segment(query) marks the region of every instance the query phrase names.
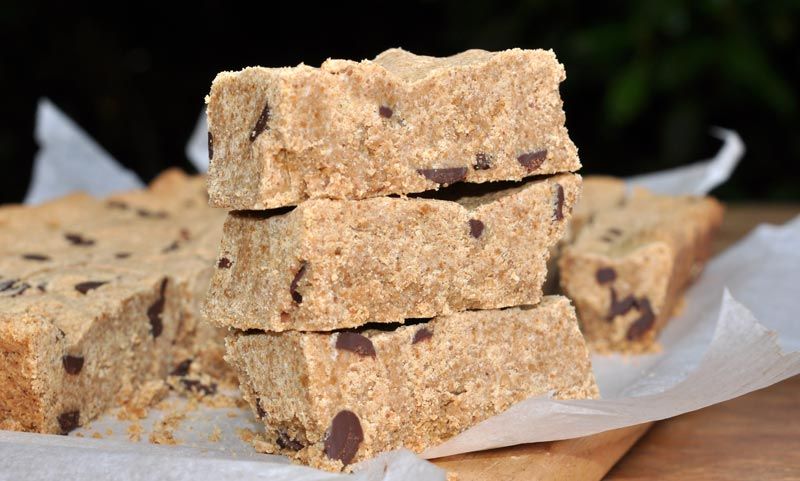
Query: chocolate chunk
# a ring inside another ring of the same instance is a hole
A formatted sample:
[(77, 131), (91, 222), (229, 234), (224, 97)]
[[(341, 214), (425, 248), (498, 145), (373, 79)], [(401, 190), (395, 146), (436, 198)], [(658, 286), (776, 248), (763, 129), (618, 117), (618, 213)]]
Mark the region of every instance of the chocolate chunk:
[(107, 207), (115, 209), (123, 210), (127, 210), (129, 207), (127, 203), (121, 201), (115, 200), (111, 200), (106, 203)]
[(651, 329), (655, 322), (656, 317), (649, 301), (646, 297), (636, 300), (635, 303), (637, 308), (641, 314), (630, 326), (626, 335), (627, 339), (632, 341), (641, 338), (645, 333)]
[(27, 260), (40, 261), (49, 261), (50, 257), (45, 255), (39, 254), (29, 253), (31, 254), (25, 254), (24, 253), (23, 258)]
[(608, 267), (604, 268), (597, 269), (596, 275), (596, 279), (598, 283), (603, 284), (614, 281), (617, 276), (615, 269)]
[(79, 234), (71, 233), (67, 233), (64, 235), (65, 239), (74, 245), (79, 246), (91, 246), (95, 244), (95, 241), (91, 239), (85, 238)]
[(429, 339), (433, 337), (433, 332), (425, 327), (423, 327), (416, 331), (412, 339), (412, 345)]
[(65, 370), (69, 374), (74, 375), (79, 374), (84, 364), (84, 357), (80, 356), (64, 355), (62, 358), (62, 363)]
[(278, 429), (277, 434), (276, 443), (280, 448), (294, 451), (298, 451), (305, 447), (302, 443), (291, 437), (282, 429)]
[(364, 438), (363, 431), (358, 418), (354, 413), (348, 410), (341, 410), (333, 419), (325, 437), (324, 444), (324, 453), (329, 459), (339, 460), (345, 465), (349, 464), (353, 459), (358, 451), (360, 444)]
[(486, 170), (491, 168), (493, 161), (493, 157), (488, 154), (481, 152), (475, 154), (475, 162), (472, 167), (476, 170)]
[(11, 289), (17, 281), (16, 279), (10, 279), (12, 280), (0, 281), (0, 292), (3, 292)]
[(178, 249), (179, 247), (179, 242), (177, 241), (173, 241), (172, 243), (165, 247), (162, 251), (162, 253), (166, 253), (174, 251)]
[(417, 169), (417, 172), (429, 180), (438, 184), (445, 184), (447, 185), (456, 183), (466, 179), (467, 169), (466, 167), (454, 167), (452, 168), (441, 168), (421, 169)]
[(137, 214), (141, 217), (146, 218), (163, 219), (168, 217), (167, 211), (152, 211), (142, 208), (137, 209)]
[(484, 224), (482, 221), (475, 219), (469, 219), (470, 235), (476, 239), (481, 236), (484, 230)]
[(115, 254), (115, 257), (119, 259), (122, 259), (130, 257), (131, 254), (128, 252), (119, 252)]
[(562, 220), (564, 217), (563, 213), (564, 197), (564, 193), (563, 188), (560, 184), (556, 184), (556, 201), (554, 213), (554, 220)]
[(302, 303), (303, 299), (302, 295), (297, 291), (298, 284), (304, 275), (306, 271), (307, 264), (305, 261), (301, 261), (301, 265), (290, 284), (290, 291), (292, 299), (298, 304)]
[(370, 339), (361, 334), (352, 332), (340, 332), (337, 337), (336, 343), (335, 345), (336, 349), (340, 349), (356, 353), (361, 356), (365, 356), (376, 357), (376, 351)]
[(160, 286), (160, 293), (158, 299), (147, 309), (147, 313), (151, 326), (151, 333), (155, 339), (163, 332), (163, 321), (162, 316), (165, 303), (165, 293), (168, 279), (164, 278)]
[(518, 162), (523, 166), (529, 171), (535, 170), (539, 168), (547, 157), (547, 149), (543, 149), (522, 154), (517, 157)]
[(635, 306), (636, 300), (631, 294), (620, 300), (618, 300), (616, 290), (612, 287), (610, 290), (611, 294), (611, 303), (609, 313), (607, 320), (611, 321), (616, 316), (624, 315), (628, 312)]
[(182, 361), (174, 368), (170, 374), (174, 376), (183, 376), (187, 375), (191, 366), (193, 360), (190, 358)]
[(219, 259), (217, 266), (218, 268), (227, 269), (231, 267), (232, 263), (229, 258), (223, 257)]
[(214, 395), (217, 391), (217, 384), (212, 382), (210, 385), (203, 384), (200, 380), (191, 379), (187, 379), (183, 378), (180, 381), (183, 386), (189, 391), (204, 395)]
[(261, 404), (261, 399), (257, 397), (256, 400), (256, 409), (258, 416), (260, 419), (264, 419), (266, 417), (266, 413), (262, 407)]
[(209, 160), (213, 160), (213, 138), (212, 134), (209, 130), (208, 133), (208, 137), (207, 141), (208, 151), (208, 156)]
[(75, 429), (79, 426), (80, 414), (78, 410), (71, 411), (65, 412), (59, 415), (57, 419), (61, 430), (61, 434), (65, 435)]
[(392, 117), (393, 115), (393, 110), (390, 108), (386, 106), (380, 106), (378, 110), (381, 117), (387, 118), (387, 119)]
[(250, 133), (249, 139), (252, 142), (265, 130), (268, 128), (268, 122), (270, 119), (270, 112), (271, 114), (269, 103), (265, 101), (265, 104), (261, 113), (258, 118), (254, 127)]
[(77, 284), (74, 286), (76, 290), (82, 294), (87, 294), (88, 292), (108, 283), (107, 281), (86, 281)]

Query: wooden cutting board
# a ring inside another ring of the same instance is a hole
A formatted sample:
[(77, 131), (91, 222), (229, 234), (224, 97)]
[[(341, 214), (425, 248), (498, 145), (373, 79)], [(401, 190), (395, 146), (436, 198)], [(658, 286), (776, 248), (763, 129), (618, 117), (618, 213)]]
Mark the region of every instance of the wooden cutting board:
[[(562, 480), (580, 480), (593, 481), (602, 479), (621, 457), (646, 433), (653, 424), (652, 422), (575, 439), (544, 443), (535, 443), (458, 455), (432, 460), (433, 463), (446, 470), (459, 481), (510, 481), (533, 480), (541, 481)], [(756, 225), (763, 222), (779, 224), (791, 219), (800, 212), (797, 205), (750, 205), (728, 206), (725, 219), (714, 246), (716, 252), (723, 250), (746, 235)]]

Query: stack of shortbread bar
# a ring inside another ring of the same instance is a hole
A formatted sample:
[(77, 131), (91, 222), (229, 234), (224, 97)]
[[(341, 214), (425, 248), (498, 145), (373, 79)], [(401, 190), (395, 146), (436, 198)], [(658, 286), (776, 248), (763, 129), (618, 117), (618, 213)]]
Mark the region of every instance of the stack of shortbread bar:
[(568, 136), (558, 88), (566, 74), (552, 52), (516, 50), (494, 53), (472, 50), (447, 58), (424, 57), (393, 49), (370, 61), (327, 60), (320, 68), (249, 69), (217, 75), (208, 98), (210, 168), (207, 188), (212, 205), (230, 210), (204, 313), (211, 322), (230, 328), (226, 358), (236, 369), (243, 394), (267, 429), (265, 449), (313, 466), (336, 471), (386, 450), (404, 447), (420, 452), (529, 397), (552, 392), (556, 398), (591, 398), (599, 395), (572, 304), (565, 297), (541, 295), (549, 252), (563, 236), (581, 188), (577, 150)]

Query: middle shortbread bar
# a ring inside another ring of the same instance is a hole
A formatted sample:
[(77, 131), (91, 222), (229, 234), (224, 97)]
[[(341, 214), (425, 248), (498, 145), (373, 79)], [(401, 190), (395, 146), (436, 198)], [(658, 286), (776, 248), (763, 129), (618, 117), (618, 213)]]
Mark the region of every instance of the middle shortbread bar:
[(359, 326), (369, 322), (402, 322), (409, 318), (425, 318), (472, 309), (490, 309), (539, 303), (550, 249), (562, 237), (573, 206), (579, 196), (581, 177), (575, 174), (562, 174), (478, 196), (464, 196), (452, 201), (418, 198), (378, 198), (355, 201), (331, 200), (311, 200), (282, 215), (253, 212), (232, 213), (225, 224), (220, 252), (204, 311), (207, 318), (220, 325), (242, 329), (324, 331)]

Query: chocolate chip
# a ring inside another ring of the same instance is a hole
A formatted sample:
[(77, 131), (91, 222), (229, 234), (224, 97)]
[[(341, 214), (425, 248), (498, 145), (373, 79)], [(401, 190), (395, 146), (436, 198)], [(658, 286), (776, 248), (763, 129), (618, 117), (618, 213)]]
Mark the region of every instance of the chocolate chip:
[(376, 352), (373, 344), (370, 339), (361, 334), (352, 332), (339, 332), (335, 345), (336, 349), (339, 349), (353, 352), (361, 356), (376, 357)]
[(617, 276), (615, 269), (608, 267), (604, 268), (601, 268), (596, 271), (596, 279), (598, 283), (603, 284), (614, 281)]
[(121, 201), (115, 200), (111, 200), (106, 203), (107, 207), (115, 209), (123, 210), (127, 210), (129, 207), (127, 203)]
[(166, 253), (170, 252), (175, 251), (179, 248), (179, 243), (178, 241), (174, 241), (163, 249), (161, 253)]
[(390, 108), (386, 106), (380, 106), (378, 110), (381, 117), (388, 118), (386, 119), (391, 118), (393, 114), (393, 110)]
[(535, 170), (539, 168), (547, 157), (547, 149), (543, 149), (522, 154), (517, 157), (518, 162), (523, 166), (529, 171)]
[(307, 263), (303, 260), (300, 267), (290, 284), (290, 291), (292, 299), (298, 304), (302, 303), (303, 299), (302, 295), (297, 291), (298, 284), (304, 275), (306, 271)]
[(6, 291), (11, 289), (12, 287), (18, 280), (14, 279), (10, 279), (12, 280), (0, 281), (0, 292)]
[(213, 160), (213, 138), (212, 134), (209, 130), (208, 133), (208, 138), (207, 142), (208, 148), (208, 156), (209, 160)]
[(151, 333), (154, 338), (158, 338), (163, 331), (163, 321), (162, 316), (165, 303), (165, 294), (167, 283), (166, 277), (161, 283), (160, 288), (160, 293), (158, 299), (147, 309), (147, 313), (151, 326)]
[(259, 419), (263, 419), (266, 417), (266, 413), (264, 409), (262, 407), (260, 398), (256, 397), (256, 409)]
[(140, 217), (147, 218), (163, 219), (168, 217), (167, 211), (152, 211), (142, 208), (137, 209), (137, 213)]
[(38, 261), (49, 261), (50, 257), (45, 255), (39, 254), (30, 253), (28, 254), (24, 254), (22, 257), (27, 260)]
[(480, 152), (475, 154), (475, 162), (472, 167), (476, 170), (486, 170), (492, 167), (493, 160), (492, 156), (482, 152)]
[(229, 258), (223, 257), (221, 258), (220, 258), (218, 262), (217, 267), (223, 269), (227, 269), (231, 267), (232, 263)]
[(187, 375), (191, 366), (193, 360), (190, 358), (182, 361), (174, 368), (170, 374), (174, 376), (183, 376)]
[(454, 167), (452, 168), (441, 168), (421, 169), (417, 169), (417, 172), (429, 180), (438, 184), (444, 184), (448, 185), (462, 181), (466, 179), (467, 169), (466, 167)]
[(628, 330), (626, 337), (629, 340), (635, 340), (641, 338), (654, 325), (656, 317), (649, 301), (646, 297), (636, 300), (636, 306), (641, 314), (631, 325)]
[(564, 197), (564, 192), (563, 188), (560, 184), (556, 184), (556, 201), (554, 213), (554, 220), (562, 220), (564, 217), (563, 213)]
[(74, 288), (82, 294), (87, 294), (88, 292), (108, 283), (107, 281), (87, 281), (76, 284)]
[(212, 382), (210, 385), (203, 384), (201, 381), (193, 379), (184, 379), (186, 378), (180, 380), (181, 384), (189, 391), (204, 395), (214, 395), (217, 391), (217, 384)]
[(282, 429), (278, 429), (277, 434), (276, 443), (280, 448), (294, 451), (298, 451), (305, 447), (302, 443), (291, 437)]
[(265, 102), (263, 109), (256, 122), (254, 127), (250, 133), (249, 139), (252, 142), (265, 130), (268, 128), (268, 122), (270, 119), (270, 107), (268, 102)]
[(128, 252), (119, 252), (115, 254), (115, 257), (119, 259), (122, 259), (130, 257), (131, 254)]
[(416, 331), (412, 339), (412, 345), (429, 339), (433, 337), (433, 332), (425, 327), (423, 327)]
[(616, 290), (612, 287), (610, 290), (611, 294), (611, 303), (609, 313), (607, 320), (611, 321), (616, 316), (624, 315), (634, 307), (636, 300), (631, 294), (620, 300), (618, 300)]
[(43, 293), (47, 292), (46, 285), (45, 283), (40, 283), (42, 284), (37, 285), (37, 289), (41, 292)]
[(74, 375), (79, 374), (84, 364), (84, 357), (80, 356), (64, 355), (62, 358), (62, 363), (65, 370), (69, 374)]
[(363, 431), (358, 418), (354, 413), (348, 410), (342, 410), (334, 417), (328, 430), (324, 442), (324, 453), (329, 459), (339, 460), (345, 465), (349, 464), (353, 459), (358, 451), (360, 444), (364, 438)]
[(61, 434), (65, 435), (75, 429), (79, 426), (80, 414), (78, 410), (73, 410), (75, 411), (70, 411), (60, 414), (57, 419), (61, 430)]
[(64, 235), (65, 239), (74, 245), (79, 246), (91, 246), (95, 244), (95, 241), (91, 239), (85, 238), (79, 234), (71, 233), (67, 233)]
[(470, 235), (476, 239), (481, 236), (484, 230), (484, 224), (482, 221), (475, 219), (469, 219)]

